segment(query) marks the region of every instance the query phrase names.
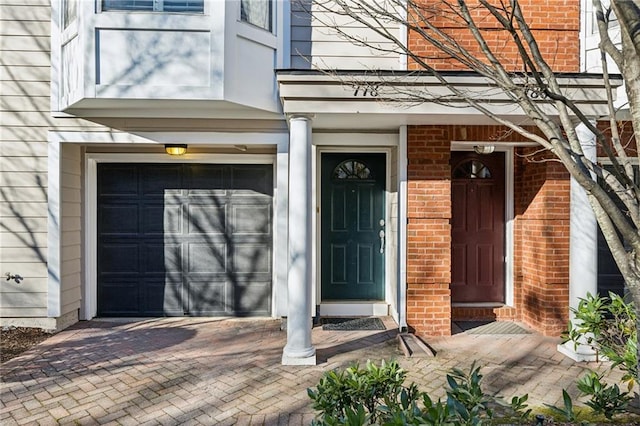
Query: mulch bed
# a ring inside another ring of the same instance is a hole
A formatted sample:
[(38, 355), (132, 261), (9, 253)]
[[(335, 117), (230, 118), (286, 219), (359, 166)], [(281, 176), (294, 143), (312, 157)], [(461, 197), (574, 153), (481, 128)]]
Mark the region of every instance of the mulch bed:
[(0, 362), (5, 362), (18, 356), (32, 347), (52, 336), (52, 333), (41, 330), (43, 329), (20, 327), (4, 327), (0, 329)]

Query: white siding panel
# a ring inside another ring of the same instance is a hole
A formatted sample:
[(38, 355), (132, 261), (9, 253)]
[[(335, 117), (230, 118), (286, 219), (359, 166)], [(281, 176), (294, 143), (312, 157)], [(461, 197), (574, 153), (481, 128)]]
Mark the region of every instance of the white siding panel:
[(9, 51), (35, 51), (37, 52), (49, 50), (49, 37), (26, 35), (17, 35), (19, 36), (4, 37), (0, 38), (0, 50)]
[(46, 210), (46, 203), (28, 202), (2, 202), (0, 205), (0, 217), (12, 217), (16, 216), (23, 217), (41, 217), (44, 210), (42, 209), (45, 208)]
[[(303, 1), (302, 5), (293, 3), (291, 17), (292, 26), (291, 31), (291, 63), (293, 68), (329, 68), (352, 69), (399, 69), (401, 64), (398, 53), (387, 53), (371, 47), (359, 46), (336, 30), (338, 28), (350, 37), (386, 50), (393, 48), (392, 44), (374, 31), (356, 22), (351, 18), (323, 11), (317, 5), (313, 5), (308, 1)], [(399, 35), (399, 28), (394, 24), (386, 27), (390, 32)]]
[(2, 20), (29, 21), (38, 21), (49, 22), (51, 15), (49, 4), (41, 5), (30, 5), (17, 1), (8, 4), (6, 7), (2, 7)]
[(42, 232), (41, 233), (33, 232), (4, 232), (3, 228), (1, 233), (0, 231), (0, 247), (6, 250), (12, 247), (21, 247), (27, 244), (32, 247), (45, 248), (47, 247), (47, 234)]
[(0, 65), (0, 81), (50, 81), (50, 68), (46, 66), (26, 66), (14, 65), (12, 66)]
[(35, 308), (27, 307), (20, 307), (10, 306), (12, 307), (1, 305), (5, 302), (0, 296), (0, 306), (2, 306), (2, 318), (19, 318), (42, 317), (47, 318), (47, 309), (39, 307)]
[[(7, 262), (38, 263), (38, 262), (42, 261), (42, 249), (35, 247), (31, 247), (27, 248), (11, 248), (3, 249), (2, 256), (2, 262)], [(21, 275), (22, 275), (22, 272), (17, 272)]]
[(0, 169), (4, 172), (27, 172), (33, 173), (38, 172), (47, 173), (47, 158), (36, 156), (32, 157), (18, 156), (11, 156), (10, 153), (3, 153), (4, 155), (0, 160)]
[(10, 126), (41, 127), (45, 127), (47, 128), (53, 125), (53, 119), (47, 112), (33, 111), (8, 111), (3, 113), (3, 121), (5, 125)]
[(62, 224), (63, 230), (72, 231), (80, 231), (81, 229), (81, 220), (78, 218), (69, 217), (65, 217), (63, 216)]
[(19, 233), (28, 232), (26, 233), (32, 232), (36, 233), (41, 232), (47, 232), (48, 228), (47, 223), (47, 217), (27, 218), (22, 219), (14, 217), (8, 217), (2, 219), (2, 229), (11, 232), (15, 232)]
[(21, 281), (20, 284), (17, 284), (13, 281), (3, 282), (3, 286), (7, 286), (6, 290), (9, 292), (14, 292), (18, 291), (26, 293), (38, 293), (45, 292), (47, 288), (47, 278), (41, 277), (25, 277), (26, 279)]
[(41, 186), (42, 182), (46, 181), (46, 176), (30, 172), (0, 172), (0, 186), (15, 188), (26, 187)]
[(76, 260), (67, 261), (62, 263), (62, 270), (66, 272), (68, 274), (76, 273), (80, 273), (82, 268), (81, 269), (81, 264), (80, 260), (76, 259)]
[[(47, 279), (47, 271), (46, 264), (42, 263), (22, 263), (8, 262), (2, 261), (0, 264), (0, 270), (19, 274), (25, 278), (38, 278)], [(6, 250), (2, 249), (0, 252), (0, 259), (1, 261)]]
[(42, 207), (43, 216), (46, 216), (46, 206), (47, 196), (45, 188), (32, 187), (30, 188), (7, 188), (3, 190), (3, 196), (0, 201), (10, 203), (33, 202), (42, 202), (43, 208)]
[(51, 30), (50, 21), (23, 21), (0, 19), (0, 35), (7, 36), (21, 35), (44, 36), (48, 36)]
[(82, 237), (81, 232), (82, 216), (81, 199), (82, 177), (81, 173), (82, 167), (82, 158), (80, 146), (65, 144), (62, 149), (61, 168), (64, 171), (61, 176), (61, 212), (62, 216), (61, 249), (60, 259), (61, 263), (61, 314), (64, 315), (79, 308), (81, 299), (81, 284), (82, 280), (80, 267), (82, 256)]
[(48, 51), (3, 51), (1, 62), (3, 65), (16, 66), (48, 66), (50, 63), (50, 52)]
[[(2, 137), (5, 139), (0, 144), (0, 156), (7, 155), (16, 157), (21, 156), (46, 156), (47, 152), (47, 146), (46, 142), (29, 142), (26, 138), (26, 134), (22, 133), (18, 135), (12, 132), (3, 131), (9, 129), (3, 129)], [(3, 180), (4, 172), (0, 170), (0, 184), (7, 181)], [(21, 181), (21, 179), (16, 179), (17, 183)]]
[[(48, 81), (2, 81), (2, 92), (3, 96), (49, 96), (50, 92), (50, 86)], [(3, 57), (3, 63), (5, 63)]]
[(48, 97), (41, 96), (41, 97), (12, 96), (11, 96), (5, 96), (0, 99), (0, 111), (18, 111), (22, 112), (38, 110), (38, 108), (42, 108), (49, 104), (50, 101)]

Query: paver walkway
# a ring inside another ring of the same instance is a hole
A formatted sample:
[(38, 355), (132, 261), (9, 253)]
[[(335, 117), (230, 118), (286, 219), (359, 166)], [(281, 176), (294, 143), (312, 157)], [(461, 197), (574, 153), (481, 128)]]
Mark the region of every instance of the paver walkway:
[(482, 335), (462, 334), (447, 338), (432, 339), (428, 343), (438, 352), (435, 358), (405, 358), (398, 348), (394, 321), (385, 319), (388, 331), (324, 331), (319, 327), (313, 329), (313, 340), (317, 350), (318, 366), (306, 367), (281, 365), (281, 356), (286, 337), (277, 320), (231, 320), (178, 318), (131, 321), (96, 321), (82, 322), (50, 338), (25, 354), (2, 365), (2, 389), (0, 395), (0, 425), (42, 424), (186, 425), (260, 424), (308, 425), (314, 415), (305, 389), (316, 385), (323, 372), (359, 361), (396, 358), (408, 372), (408, 381), (414, 381), (437, 397), (444, 395), (445, 374), (453, 366), (466, 368), (476, 359), (483, 368), (487, 390), (509, 397), (529, 393), (531, 404), (560, 403), (562, 386), (576, 393), (573, 381), (588, 367), (596, 369), (599, 365), (578, 365), (555, 351), (558, 340), (535, 335)]

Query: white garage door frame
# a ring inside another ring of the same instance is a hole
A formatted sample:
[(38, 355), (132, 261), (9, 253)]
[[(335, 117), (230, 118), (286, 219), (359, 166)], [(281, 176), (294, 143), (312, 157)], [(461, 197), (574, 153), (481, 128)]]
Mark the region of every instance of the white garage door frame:
[[(97, 213), (97, 164), (102, 163), (131, 163), (150, 164), (157, 163), (194, 164), (269, 164), (273, 165), (274, 189), (277, 184), (276, 156), (265, 154), (194, 154), (187, 157), (170, 157), (165, 154), (99, 153), (87, 153), (85, 159), (85, 199), (86, 203), (85, 212), (85, 242), (86, 246), (85, 257), (85, 274), (84, 295), (81, 313), (81, 319), (86, 320), (93, 318), (97, 315)], [(272, 259), (273, 266), (272, 285), (272, 292), (276, 286), (276, 278), (275, 274), (277, 254), (275, 249), (277, 245), (274, 237), (273, 245), (274, 249)], [(273, 236), (277, 235), (276, 224), (278, 223), (276, 203), (276, 198), (274, 195), (274, 215), (272, 225)], [(272, 304), (271, 308), (272, 316), (276, 311), (276, 297), (272, 297)]]

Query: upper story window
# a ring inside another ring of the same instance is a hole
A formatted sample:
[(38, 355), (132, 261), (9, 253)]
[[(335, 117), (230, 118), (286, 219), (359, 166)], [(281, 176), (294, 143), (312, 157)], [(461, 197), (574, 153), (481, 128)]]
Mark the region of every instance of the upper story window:
[(204, 13), (204, 0), (102, 0), (102, 11), (138, 11), (161, 12), (194, 13)]
[(272, 0), (241, 0), (241, 20), (248, 23), (271, 32), (272, 30)]

